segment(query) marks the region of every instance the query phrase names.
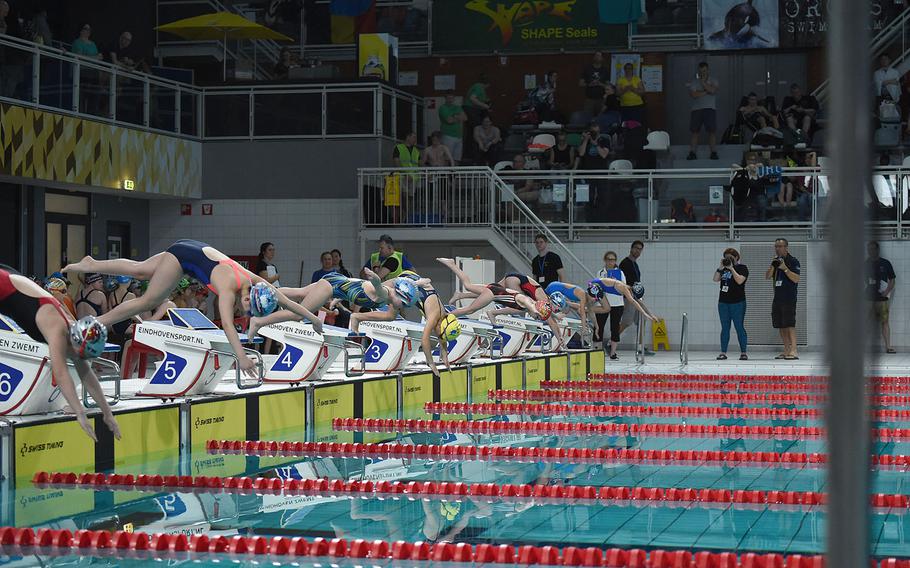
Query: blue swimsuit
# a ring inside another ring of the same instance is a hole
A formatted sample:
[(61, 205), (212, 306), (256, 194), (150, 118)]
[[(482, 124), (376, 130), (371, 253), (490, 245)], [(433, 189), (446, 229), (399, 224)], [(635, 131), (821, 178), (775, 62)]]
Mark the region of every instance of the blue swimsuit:
[(333, 297), (337, 299), (348, 301), (351, 305), (356, 305), (363, 308), (376, 309), (383, 307), (387, 303), (380, 303), (373, 300), (369, 297), (363, 287), (364, 281), (359, 279), (348, 278), (336, 272), (332, 272), (323, 276), (322, 279), (330, 283), (333, 290)]

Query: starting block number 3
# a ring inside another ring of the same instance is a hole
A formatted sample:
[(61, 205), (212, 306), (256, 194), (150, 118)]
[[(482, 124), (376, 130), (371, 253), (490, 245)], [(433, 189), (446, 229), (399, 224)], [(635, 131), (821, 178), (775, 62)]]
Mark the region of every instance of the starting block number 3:
[(0, 363), (0, 402), (4, 402), (8, 401), (12, 394), (16, 389), (20, 383), (23, 377), (23, 373), (17, 369), (11, 367)]

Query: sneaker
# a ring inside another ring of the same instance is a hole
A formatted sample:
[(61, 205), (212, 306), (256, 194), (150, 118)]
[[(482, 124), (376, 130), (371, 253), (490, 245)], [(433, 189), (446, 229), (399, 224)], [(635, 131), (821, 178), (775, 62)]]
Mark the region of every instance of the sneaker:
[(652, 356), (656, 355), (655, 351), (652, 350), (648, 348), (645, 348), (644, 350), (644, 354), (648, 356)]
[(738, 358), (742, 361), (748, 360), (748, 355), (745, 353), (741, 353), (740, 357)]
[(719, 158), (719, 157), (716, 151), (712, 151), (710, 155), (710, 159), (713, 160), (718, 160)]
[(697, 157), (695, 153), (690, 151), (688, 154), (686, 159), (689, 160), (696, 160), (697, 158)]
[(727, 355), (723, 353), (720, 353), (716, 358), (716, 360), (727, 360)]
[(618, 355), (614, 353), (614, 354), (609, 355), (609, 358), (612, 360), (618, 360)]

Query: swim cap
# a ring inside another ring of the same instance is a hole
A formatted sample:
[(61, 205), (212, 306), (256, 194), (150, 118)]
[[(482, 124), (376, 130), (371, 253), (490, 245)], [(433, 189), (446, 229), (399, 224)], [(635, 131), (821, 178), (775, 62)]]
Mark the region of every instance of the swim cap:
[(85, 273), (83, 276), (83, 281), (85, 285), (89, 285), (102, 280), (104, 278), (101, 274), (97, 273)]
[(396, 278), (394, 285), (394, 290), (396, 295), (402, 302), (404, 306), (411, 307), (416, 304), (418, 296), (418, 292), (416, 284), (411, 280), (407, 278)]
[(275, 311), (278, 306), (277, 298), (274, 289), (264, 282), (260, 282), (251, 287), (250, 292), (250, 310), (252, 315), (256, 317), (260, 317), (268, 315)]
[(112, 275), (104, 275), (104, 287), (106, 292), (111, 292), (117, 289), (118, 285), (116, 277)]
[(636, 300), (644, 297), (645, 291), (644, 287), (639, 281), (630, 287), (633, 296)]
[(177, 292), (182, 292), (189, 288), (191, 284), (190, 280), (188, 278), (184, 277), (177, 283), (176, 288)]
[(542, 320), (546, 320), (550, 318), (552, 314), (552, 306), (549, 301), (540, 300), (535, 303), (535, 310), (539, 319)]
[(555, 291), (549, 296), (550, 300), (556, 311), (561, 312), (567, 310), (569, 301), (567, 297), (561, 292)]
[(605, 294), (605, 290), (603, 285), (601, 281), (597, 280), (592, 280), (588, 282), (587, 289), (587, 293), (592, 297), (598, 300), (602, 298)]
[(44, 288), (49, 291), (54, 291), (65, 294), (67, 293), (67, 286), (66, 282), (62, 279), (57, 277), (51, 277), (46, 280), (44, 284)]
[(132, 277), (124, 275), (119, 275), (115, 277), (115, 279), (118, 284), (128, 284), (132, 282)]
[(93, 316), (85, 316), (71, 325), (69, 330), (71, 346), (80, 358), (85, 359), (94, 358), (100, 356), (103, 352), (105, 347), (107, 336), (107, 328), (102, 324)]
[(439, 337), (445, 341), (452, 341), (456, 339), (460, 336), (462, 329), (457, 317), (452, 314), (447, 314), (442, 320), (439, 325)]

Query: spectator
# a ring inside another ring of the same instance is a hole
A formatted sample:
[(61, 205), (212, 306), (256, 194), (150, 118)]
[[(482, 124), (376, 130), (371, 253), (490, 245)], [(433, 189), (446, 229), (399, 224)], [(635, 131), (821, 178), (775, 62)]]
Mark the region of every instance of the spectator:
[[(596, 315), (598, 330), (598, 336), (603, 340), (603, 348), (606, 349), (607, 339), (604, 334), (608, 318), (610, 323), (609, 358), (613, 360), (618, 360), (617, 349), (620, 339), (620, 326), (624, 311), (624, 296), (608, 292), (605, 296), (609, 303), (609, 311), (605, 313), (597, 311)], [(627, 282), (625, 274), (617, 265), (618, 254), (613, 251), (607, 251), (604, 256), (604, 267), (598, 272), (598, 278), (612, 278), (626, 284)]]
[[(583, 133), (581, 142), (578, 148), (578, 169), (587, 170), (603, 170), (608, 168), (608, 157), (610, 153), (611, 144), (610, 137), (601, 133), (600, 127), (597, 121), (591, 121), (588, 130)], [(600, 179), (588, 179), (590, 194), (589, 206), (597, 208), (601, 201), (607, 199), (601, 190), (603, 183)]]
[(117, 41), (108, 50), (108, 57), (111, 63), (131, 71), (140, 70), (138, 71), (148, 72), (149, 68), (146, 62), (136, 51), (132, 44), (132, 34), (128, 31), (124, 31), (120, 35)]
[(597, 116), (600, 112), (604, 102), (605, 90), (605, 86), (610, 70), (603, 65), (603, 53), (597, 50), (593, 56), (592, 63), (585, 68), (580, 78), (579, 85), (585, 89), (585, 98), (583, 110), (591, 117)]
[(567, 170), (573, 168), (576, 161), (575, 148), (567, 143), (567, 132), (564, 130), (558, 131), (556, 144), (548, 150), (548, 157), (551, 169), (558, 170)]
[(805, 134), (798, 124), (795, 115), (791, 113), (784, 116), (785, 123), (781, 131), (783, 135), (783, 144), (784, 148), (804, 147), (808, 142)]
[[(599, 126), (600, 132), (609, 135), (620, 132), (622, 124), (621, 104), (618, 96), (612, 93), (605, 96), (601, 113), (594, 119)], [(612, 92), (612, 85), (607, 85), (608, 90)]]
[(332, 252), (327, 251), (320, 254), (321, 268), (312, 274), (311, 283), (314, 283), (320, 280), (326, 275), (335, 272), (334, 262)]
[(442, 144), (442, 132), (436, 131), (430, 135), (430, 144), (425, 150), (422, 158), (421, 165), (427, 167), (455, 167), (455, 162), (451, 153), (448, 147)]
[[(811, 220), (813, 201), (813, 196), (816, 191), (817, 183), (816, 179), (810, 176), (804, 176), (796, 179), (795, 186), (799, 221), (807, 221)], [(818, 165), (816, 152), (806, 152), (803, 166), (815, 168)]]
[(449, 150), (455, 163), (460, 163), (463, 151), (464, 123), (468, 118), (461, 105), (456, 104), (454, 94), (450, 92), (446, 94), (444, 105), (440, 106), (438, 113), (440, 121), (440, 128), (442, 135), (442, 142)]
[(334, 271), (345, 276), (349, 278), (352, 277), (351, 273), (346, 269), (343, 263), (341, 250), (337, 249), (333, 249), (331, 252), (333, 261), (333, 267)]
[(71, 52), (78, 55), (101, 59), (102, 55), (99, 51), (96, 44), (90, 38), (92, 30), (90, 24), (86, 23), (80, 27), (79, 35), (73, 42), (71, 48)]
[(89, 316), (97, 317), (105, 313), (108, 309), (106, 296), (104, 292), (104, 278), (101, 274), (95, 273), (84, 273), (81, 278), (82, 282), (82, 287), (75, 302), (76, 313), (78, 318)]
[[(635, 240), (631, 245), (629, 255), (621, 262), (619, 266), (625, 277), (626, 283), (630, 286), (642, 283), (641, 271), (638, 264), (638, 260), (643, 252), (644, 244), (641, 240)], [(622, 319), (620, 326), (620, 334), (633, 325), (639, 327), (641, 319), (637, 310), (627, 302), (624, 309)], [(645, 352), (650, 354), (646, 347)]]
[[(520, 177), (515, 177), (509, 180), (518, 199), (527, 204), (534, 205), (539, 201), (540, 191), (535, 181), (529, 177), (522, 176)], [(516, 171), (525, 171), (527, 167), (526, 157), (522, 154), (518, 154), (513, 157), (512, 165), (505, 168), (505, 170)]]
[(39, 44), (50, 46), (53, 39), (53, 35), (47, 19), (47, 10), (43, 7), (38, 7), (35, 10), (31, 19), (28, 23), (28, 30), (24, 38)]
[(882, 336), (885, 346), (886, 353), (893, 354), (897, 351), (892, 347), (889, 320), (889, 301), (895, 287), (896, 275), (892, 265), (888, 260), (880, 257), (880, 247), (878, 241), (870, 241), (867, 246), (868, 257), (866, 263), (867, 285), (867, 292), (868, 298), (871, 302), (871, 315), (874, 320), (880, 323)]
[(756, 154), (751, 154), (746, 157), (743, 165), (733, 163), (730, 184), (731, 198), (734, 205), (734, 218), (739, 220), (752, 221), (765, 221), (768, 201), (765, 191), (766, 180), (760, 175), (762, 165)]
[(790, 95), (783, 99), (782, 106), (782, 115), (792, 114), (796, 119), (797, 123), (808, 140), (811, 142), (814, 127), (819, 109), (819, 105), (815, 97), (808, 95), (803, 95), (799, 86), (795, 83), (790, 86)]
[(500, 131), (497, 127), (493, 125), (489, 116), (485, 116), (479, 125), (473, 128), (473, 140), (477, 147), (476, 160), (479, 164), (483, 165), (492, 166), (496, 161), (500, 143), (502, 142)]
[(623, 75), (617, 81), (617, 93), (620, 99), (623, 121), (636, 121), (644, 125), (644, 101), (643, 96), (645, 92), (644, 86), (640, 78), (634, 74), (634, 66), (630, 63), (626, 63), (623, 68)]
[(532, 272), (541, 288), (545, 288), (550, 284), (557, 281), (561, 282), (565, 281), (564, 269), (563, 264), (559, 255), (548, 250), (549, 241), (544, 233), (538, 233), (535, 237), (535, 244), (538, 254), (531, 262)]
[(737, 109), (752, 130), (759, 130), (772, 125), (775, 129), (779, 128), (778, 119), (769, 112), (765, 106), (759, 104), (758, 99), (758, 95), (751, 91), (747, 96), (747, 104)]
[(393, 150), (393, 162), (397, 168), (406, 169), (416, 169), (420, 163), (420, 150), (416, 147), (417, 139), (416, 133), (412, 131), (407, 133), (401, 143), (396, 144)]
[[(489, 111), (491, 107), (491, 102), (487, 92), (490, 85), (487, 75), (482, 73), (478, 78), (478, 81), (471, 86), (467, 92), (463, 105), (463, 109), (466, 115), (466, 127), (468, 132), (473, 133), (476, 131), (476, 127), (489, 115)], [(475, 138), (471, 137), (469, 157), (477, 159), (477, 150), (475, 144)]]
[(273, 243), (269, 242), (263, 242), (260, 247), (257, 264), (255, 268), (255, 273), (276, 287), (281, 287), (276, 267), (272, 262), (275, 255), (275, 247)]
[(887, 54), (882, 54), (879, 58), (879, 68), (875, 71), (873, 76), (876, 101), (888, 95), (895, 104), (899, 104), (901, 95), (900, 74), (891, 64), (891, 57)]
[(540, 121), (554, 121), (559, 123), (563, 122), (562, 118), (556, 107), (555, 94), (558, 75), (557, 71), (548, 71), (544, 77), (543, 83), (529, 93), (529, 99), (536, 112)]
[(8, 2), (4, 0), (0, 0), (0, 34), (7, 35), (9, 30), (11, 26), (11, 23), (7, 21), (10, 11), (10, 6)]
[[(27, 95), (27, 93), (18, 92), (24, 81), (26, 67), (31, 60), (31, 55), (20, 49), (0, 45), (0, 95), (10, 98), (19, 98)], [(19, 24), (19, 20), (16, 13), (11, 11), (9, 3), (4, 0), (0, 0), (0, 33), (17, 38), (24, 37), (23, 31)]]
[(774, 328), (779, 330), (783, 345), (783, 352), (774, 359), (798, 360), (796, 341), (796, 310), (798, 285), (801, 278), (801, 268), (798, 259), (789, 254), (787, 239), (780, 238), (775, 241), (775, 256), (765, 274), (765, 278), (774, 282), (774, 295), (772, 303), (772, 324)]
[(720, 290), (718, 304), (718, 309), (721, 326), (721, 333), (720, 337), (721, 353), (717, 356), (717, 360), (727, 360), (726, 355), (730, 339), (730, 328), (732, 323), (736, 330), (741, 353), (740, 360), (747, 360), (747, 335), (744, 325), (746, 306), (745, 284), (749, 274), (747, 266), (740, 263), (740, 254), (735, 248), (726, 248), (721, 263), (713, 277), (714, 282), (720, 283)]
[(687, 85), (691, 99), (690, 128), (691, 137), (690, 142), (690, 150), (686, 160), (695, 160), (699, 139), (699, 134), (703, 127), (708, 137), (708, 143), (710, 151), (710, 159), (715, 160), (719, 158), (716, 149), (716, 95), (718, 88), (718, 81), (709, 75), (709, 67), (707, 62), (701, 62), (698, 66), (696, 79)]
[[(387, 235), (381, 235), (378, 241), (379, 245), (378, 252), (373, 253), (368, 261), (363, 268), (370, 268), (384, 281), (397, 277), (405, 270), (414, 270), (413, 266), (404, 254), (395, 250), (394, 241), (391, 236)], [(361, 271), (362, 276), (365, 274)]]
[(297, 66), (289, 49), (283, 46), (280, 51), (279, 58), (274, 67), (272, 72), (275, 79), (288, 79), (290, 69)]

